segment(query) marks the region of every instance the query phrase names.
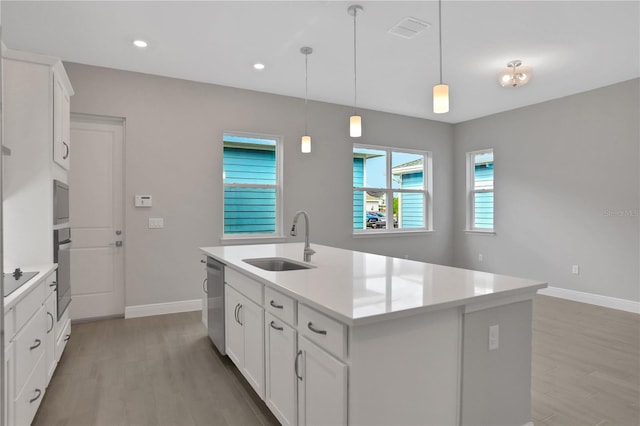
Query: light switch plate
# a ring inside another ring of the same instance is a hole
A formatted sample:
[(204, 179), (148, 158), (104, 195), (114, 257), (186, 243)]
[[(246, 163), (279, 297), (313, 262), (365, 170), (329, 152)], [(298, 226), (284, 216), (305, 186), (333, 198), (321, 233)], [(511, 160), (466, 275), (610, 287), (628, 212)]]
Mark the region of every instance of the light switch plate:
[(489, 327), (489, 342), (488, 346), (489, 351), (497, 350), (499, 347), (499, 325), (493, 325)]
[(151, 229), (156, 229), (163, 228), (164, 226), (164, 219), (162, 218), (149, 218), (148, 221), (148, 228)]

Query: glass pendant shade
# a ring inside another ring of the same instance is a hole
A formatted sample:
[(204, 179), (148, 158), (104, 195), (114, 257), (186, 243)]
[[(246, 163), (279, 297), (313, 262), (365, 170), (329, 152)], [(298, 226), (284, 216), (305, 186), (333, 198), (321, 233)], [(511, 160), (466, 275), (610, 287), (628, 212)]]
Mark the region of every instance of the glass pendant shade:
[(438, 84), (433, 87), (433, 109), (434, 113), (445, 113), (449, 112), (449, 89), (448, 85), (444, 84)]
[(310, 153), (311, 151), (311, 137), (307, 135), (301, 137), (301, 152), (304, 153)]
[(350, 117), (350, 136), (353, 137), (361, 137), (362, 135), (362, 127), (361, 116), (357, 115), (354, 115)]

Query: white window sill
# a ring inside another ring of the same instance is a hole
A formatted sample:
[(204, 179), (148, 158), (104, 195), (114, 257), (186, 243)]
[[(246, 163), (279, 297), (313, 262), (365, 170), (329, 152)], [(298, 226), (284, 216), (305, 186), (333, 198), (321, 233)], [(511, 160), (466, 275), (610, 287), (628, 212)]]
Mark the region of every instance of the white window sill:
[(225, 237), (221, 238), (220, 242), (222, 246), (228, 245), (263, 244), (282, 243), (286, 241), (286, 237), (280, 236), (248, 236), (246, 237)]
[(463, 231), (467, 234), (474, 235), (495, 236), (496, 234), (497, 233), (493, 230), (473, 230), (466, 229)]
[(433, 234), (436, 232), (433, 230), (426, 230), (410, 230), (386, 231), (378, 232), (374, 231), (354, 232), (353, 235), (354, 238), (361, 238), (384, 237), (390, 237), (406, 235), (424, 235)]

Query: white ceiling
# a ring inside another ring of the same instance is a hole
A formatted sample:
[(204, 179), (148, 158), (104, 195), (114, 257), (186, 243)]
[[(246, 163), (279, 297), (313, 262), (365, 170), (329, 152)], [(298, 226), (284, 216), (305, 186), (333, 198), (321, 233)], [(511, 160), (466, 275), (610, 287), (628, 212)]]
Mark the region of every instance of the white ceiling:
[[(451, 107), (449, 114), (432, 114), (431, 87), (439, 82), (437, 1), (298, 1), (109, 1), (105, 2), (1, 1), (2, 36), (7, 47), (54, 55), (68, 61), (186, 79), (304, 98), (304, 57), (299, 50), (306, 45), (315, 49), (309, 57), (309, 99), (353, 105), (353, 18), (347, 14), (347, 7), (355, 2), (364, 6), (364, 14), (358, 16), (358, 106), (371, 109), (455, 123), (608, 85), (640, 76), (640, 1), (442, 1), (443, 80), (450, 85)], [(528, 86), (504, 89), (497, 84), (496, 72), (513, 58), (533, 67), (533, 77)], [(409, 40), (389, 34), (387, 30), (407, 15), (432, 23), (429, 29)], [(139, 37), (148, 41), (150, 46), (143, 51), (130, 43)], [(252, 63), (262, 60), (267, 66), (261, 73), (253, 70)]]

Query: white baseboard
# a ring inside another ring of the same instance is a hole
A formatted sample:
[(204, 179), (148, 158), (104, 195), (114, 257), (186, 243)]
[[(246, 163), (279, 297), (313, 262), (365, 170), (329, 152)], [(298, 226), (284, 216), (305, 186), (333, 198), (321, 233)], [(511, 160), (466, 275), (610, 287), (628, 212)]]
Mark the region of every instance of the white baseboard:
[(200, 299), (190, 300), (145, 305), (129, 306), (125, 307), (125, 319), (159, 315), (196, 311), (202, 310), (202, 300)]
[(640, 302), (616, 298), (571, 290), (555, 287), (549, 287), (544, 289), (538, 290), (539, 294), (561, 298), (600, 306), (640, 314)]

